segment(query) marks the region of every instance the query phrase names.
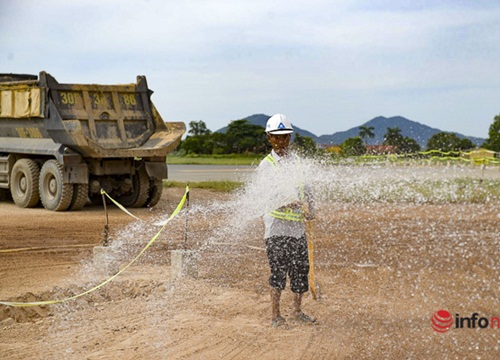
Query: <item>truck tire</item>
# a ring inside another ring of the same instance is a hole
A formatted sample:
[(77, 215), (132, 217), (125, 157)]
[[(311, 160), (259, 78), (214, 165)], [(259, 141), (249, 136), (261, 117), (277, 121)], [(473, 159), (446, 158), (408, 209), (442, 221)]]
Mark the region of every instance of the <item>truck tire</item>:
[(69, 210), (78, 210), (82, 209), (85, 205), (89, 196), (88, 191), (89, 191), (88, 184), (74, 184), (73, 187), (73, 195), (72, 200), (69, 206)]
[(150, 186), (148, 199), (146, 203), (147, 208), (148, 207), (152, 207), (156, 205), (159, 201), (161, 197), (163, 189), (163, 182), (164, 181), (156, 179), (158, 180), (150, 180)]
[(133, 182), (133, 191), (129, 194), (118, 197), (117, 201), (121, 204), (126, 207), (133, 207), (137, 208), (145, 206), (148, 199), (150, 186), (149, 181), (149, 177), (146, 170), (144, 166), (141, 166), (137, 171), (132, 180)]
[(67, 210), (71, 203), (73, 198), (73, 184), (65, 184), (63, 181), (63, 167), (57, 160), (49, 160), (44, 163), (40, 172), (39, 187), (40, 198), (42, 203), (46, 209), (54, 211), (63, 211)]
[(38, 164), (33, 159), (19, 159), (12, 168), (10, 188), (12, 197), (17, 206), (25, 208), (29, 208), (37, 206), (40, 200), (38, 185), (40, 173)]

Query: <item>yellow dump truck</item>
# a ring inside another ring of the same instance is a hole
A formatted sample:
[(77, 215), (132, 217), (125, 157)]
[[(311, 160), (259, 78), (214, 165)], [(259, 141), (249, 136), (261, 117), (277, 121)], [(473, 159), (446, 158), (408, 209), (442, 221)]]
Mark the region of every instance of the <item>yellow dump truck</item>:
[(0, 74), (0, 191), (11, 193), (13, 201), (20, 207), (36, 207), (41, 202), (46, 209), (55, 211), (76, 210), (81, 209), (89, 199), (94, 202), (103, 201), (100, 192), (101, 188), (127, 207), (140, 207), (153, 206), (159, 201), (162, 191), (162, 180), (168, 176), (166, 155), (177, 147), (186, 129), (183, 122), (164, 122), (151, 100), (152, 93), (144, 76), (138, 76), (135, 84), (116, 85), (72, 84), (58, 83), (54, 77), (43, 71), (39, 75), (9, 74)]

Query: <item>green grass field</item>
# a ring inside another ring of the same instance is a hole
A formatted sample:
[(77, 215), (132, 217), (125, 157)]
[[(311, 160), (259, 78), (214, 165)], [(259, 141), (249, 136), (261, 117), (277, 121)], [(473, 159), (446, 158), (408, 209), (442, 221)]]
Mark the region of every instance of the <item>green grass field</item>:
[[(228, 181), (205, 181), (201, 182), (190, 182), (189, 185), (190, 188), (195, 188), (208, 189), (225, 192), (230, 192), (241, 188), (244, 184), (240, 182)], [(164, 181), (164, 187), (185, 187), (187, 183), (176, 181)]]
[(250, 155), (246, 156), (242, 155), (208, 155), (180, 156), (170, 155), (167, 159), (167, 164), (192, 165), (249, 165), (258, 164), (262, 160), (263, 156), (261, 155)]

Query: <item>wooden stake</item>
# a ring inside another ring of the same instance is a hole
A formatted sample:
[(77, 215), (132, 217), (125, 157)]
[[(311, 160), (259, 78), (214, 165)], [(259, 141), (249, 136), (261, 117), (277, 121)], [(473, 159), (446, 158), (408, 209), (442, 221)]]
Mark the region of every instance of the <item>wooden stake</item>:
[(308, 245), (309, 269), (309, 286), (313, 299), (316, 300), (318, 299), (316, 288), (314, 268), (314, 242), (313, 223), (311, 220), (306, 221), (307, 229), (307, 233), (306, 233)]

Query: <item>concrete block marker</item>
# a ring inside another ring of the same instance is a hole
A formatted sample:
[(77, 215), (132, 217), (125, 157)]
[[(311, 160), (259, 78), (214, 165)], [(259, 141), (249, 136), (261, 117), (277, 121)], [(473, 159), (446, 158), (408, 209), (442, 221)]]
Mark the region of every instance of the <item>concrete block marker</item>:
[(192, 250), (171, 250), (171, 271), (172, 277), (177, 278), (188, 276), (195, 278), (199, 277), (198, 276), (198, 268), (199, 252)]

